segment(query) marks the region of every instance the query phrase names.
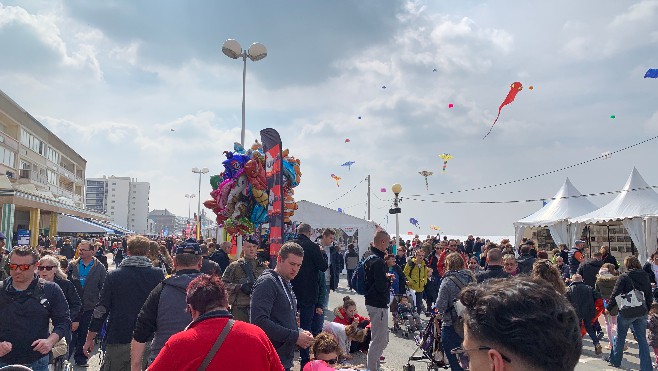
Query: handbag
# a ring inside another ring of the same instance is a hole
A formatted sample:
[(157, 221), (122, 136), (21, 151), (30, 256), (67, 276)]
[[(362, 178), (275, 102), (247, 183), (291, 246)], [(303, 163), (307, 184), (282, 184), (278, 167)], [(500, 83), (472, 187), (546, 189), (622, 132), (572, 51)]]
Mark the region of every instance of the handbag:
[(197, 370), (198, 371), (205, 371), (208, 366), (211, 362), (227, 336), (232, 328), (235, 321), (233, 319), (229, 319), (227, 323), (222, 331), (219, 335), (212, 347)]
[(647, 315), (648, 311), (645, 302), (644, 292), (636, 289), (632, 279), (627, 275), (628, 280), (629, 278), (634, 289), (627, 293), (623, 293), (618, 295), (614, 298), (619, 308), (619, 313), (626, 318), (634, 318)]

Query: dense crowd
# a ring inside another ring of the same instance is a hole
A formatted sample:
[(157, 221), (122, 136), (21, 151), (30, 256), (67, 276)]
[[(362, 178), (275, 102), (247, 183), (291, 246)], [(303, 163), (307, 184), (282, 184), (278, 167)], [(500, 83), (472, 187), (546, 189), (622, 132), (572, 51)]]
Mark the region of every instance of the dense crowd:
[[(291, 370), (298, 351), (301, 371), (347, 367), (355, 352), (367, 353), (366, 369), (379, 371), (391, 330), (397, 330), (404, 321), (411, 332), (420, 332), (429, 320), (435, 322), (450, 369), (509, 369), (572, 370), (579, 358), (585, 333), (593, 340), (596, 355), (604, 352), (600, 341), (606, 337), (610, 365), (620, 366), (629, 327), (638, 343), (642, 371), (652, 369), (650, 346), (658, 357), (658, 304), (652, 304), (658, 275), (658, 251), (642, 266), (635, 256), (625, 257), (622, 268), (605, 246), (588, 258), (583, 241), (551, 251), (538, 250), (531, 239), (514, 248), (507, 239), (498, 244), (469, 236), (465, 242), (435, 236), (424, 240), (396, 241), (383, 231), (376, 232), (369, 249), (360, 255), (352, 243), (344, 251), (331, 228), (317, 236), (309, 224), (299, 224), (296, 239), (282, 245), (274, 263), (259, 248), (259, 239), (246, 235), (242, 241), (242, 254), (236, 261), (230, 258), (231, 242), (170, 238), (40, 238), (38, 247), (19, 246), (4, 255), (4, 235), (0, 234), (3, 282), (0, 291), (0, 365), (21, 364), (36, 370), (46, 370), (54, 360), (71, 360), (84, 368), (95, 347), (101, 347), (102, 370), (235, 370)], [(364, 294), (368, 317), (359, 314), (355, 300), (345, 295), (342, 306), (328, 308), (330, 291), (338, 289), (339, 275), (345, 268), (353, 295)], [(529, 347), (555, 350), (550, 352), (524, 352)], [(107, 255), (111, 252), (115, 267), (109, 269)], [(242, 349), (249, 349), (249, 357), (236, 357)], [(476, 310), (484, 302), (491, 314)], [(535, 305), (553, 308), (549, 311), (531, 308)], [(536, 328), (538, 333), (526, 334), (528, 328)], [(394, 325), (389, 328), (389, 311)], [(491, 323), (497, 308), (501, 311)]]

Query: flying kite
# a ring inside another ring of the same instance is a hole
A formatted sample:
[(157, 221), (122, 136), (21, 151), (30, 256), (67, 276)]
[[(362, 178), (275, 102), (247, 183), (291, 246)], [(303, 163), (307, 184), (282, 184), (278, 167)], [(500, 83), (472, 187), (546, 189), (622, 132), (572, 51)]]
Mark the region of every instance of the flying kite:
[(409, 231), (408, 230), (407, 235), (414, 235), (413, 232)]
[(380, 192), (385, 193), (386, 192), (386, 188), (382, 188), (381, 187)]
[(419, 225), (418, 219), (417, 221), (415, 218), (410, 218), (410, 220), (409, 220), (411, 224), (417, 227), (421, 227)]
[(605, 151), (607, 152), (602, 153), (602, 158), (603, 160), (610, 159), (612, 157), (612, 153), (609, 151)]
[(507, 105), (513, 102), (516, 96), (523, 88), (521, 82), (515, 82), (510, 85), (510, 90), (505, 99), (501, 104), (499, 108), (498, 114), (489, 131), (483, 138), (484, 139), (489, 135), (497, 121), (500, 115), (502, 108)]
[(447, 162), (455, 156), (445, 153), (443, 153), (438, 156), (439, 157), (442, 159), (443, 159), (443, 167), (442, 169), (444, 174), (446, 171)]
[(358, 119), (361, 120), (363, 118), (360, 116), (358, 116)]
[(616, 117), (616, 115), (611, 115), (610, 117), (611, 119), (615, 119)]
[(348, 171), (352, 170), (351, 169), (351, 166), (356, 162), (354, 161), (349, 161), (344, 163), (340, 166), (344, 166), (348, 167)]
[(339, 182), (341, 179), (341, 177), (336, 176), (338, 175), (332, 174), (331, 173), (331, 177), (336, 181), (337, 187), (339, 187)]
[(382, 89), (386, 89), (386, 88), (385, 84), (383, 87), (382, 85)]
[(437, 72), (437, 69), (435, 68), (434, 67), (433, 72)]
[(453, 103), (449, 103), (448, 106), (448, 108), (453, 108), (454, 106), (454, 104)]
[(173, 129), (169, 129), (173, 132), (176, 130), (172, 128)]
[(349, 137), (347, 140), (346, 138), (344, 142), (346, 143), (349, 143), (350, 141)]
[(336, 210), (340, 213), (344, 212), (343, 211), (343, 209), (341, 208), (339, 208)]
[(645, 73), (644, 78), (658, 78), (658, 69), (647, 69), (649, 70)]
[(435, 225), (430, 225), (430, 229), (434, 230), (438, 230), (436, 231), (440, 230), (440, 227)]
[(428, 183), (427, 178), (432, 175), (433, 175), (433, 172), (425, 170), (421, 171), (420, 170), (419, 174), (424, 177), (425, 177), (426, 187), (427, 191), (428, 189)]

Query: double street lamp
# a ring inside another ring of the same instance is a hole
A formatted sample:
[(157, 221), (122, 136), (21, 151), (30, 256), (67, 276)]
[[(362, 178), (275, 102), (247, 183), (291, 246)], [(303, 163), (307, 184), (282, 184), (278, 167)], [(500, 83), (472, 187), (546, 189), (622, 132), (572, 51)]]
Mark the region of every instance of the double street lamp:
[[(394, 246), (397, 251), (400, 241), (399, 230), (399, 214), (401, 213), (401, 209), (399, 206), (399, 194), (401, 193), (402, 187), (399, 183), (395, 183), (392, 187), (392, 191), (395, 195), (393, 209), (392, 207), (389, 211), (390, 214), (395, 214), (396, 230), (395, 244)], [(393, 255), (398, 252), (393, 250)]]
[(191, 211), (190, 213), (191, 203), (191, 199), (195, 197), (195, 194), (185, 194), (185, 197), (188, 198), (188, 223), (191, 216)]
[[(209, 169), (204, 167), (205, 168), (200, 169), (196, 167), (192, 168), (192, 173), (199, 173), (198, 201), (197, 224), (197, 231), (196, 235), (197, 241), (200, 239), (201, 235), (201, 217), (200, 213), (201, 209), (201, 178), (202, 174), (205, 174), (209, 172)], [(193, 194), (190, 198), (194, 196)], [(188, 212), (189, 214), (189, 209)]]
[(246, 70), (246, 63), (247, 57), (255, 62), (267, 57), (267, 49), (263, 44), (255, 42), (251, 45), (248, 50), (242, 50), (241, 46), (235, 39), (227, 39), (222, 46), (222, 52), (230, 58), (235, 59), (242, 57), (243, 61), (243, 81), (242, 88), (243, 86), (242, 103), (242, 119), (241, 140), (241, 144), (244, 148), (245, 142), (245, 92)]

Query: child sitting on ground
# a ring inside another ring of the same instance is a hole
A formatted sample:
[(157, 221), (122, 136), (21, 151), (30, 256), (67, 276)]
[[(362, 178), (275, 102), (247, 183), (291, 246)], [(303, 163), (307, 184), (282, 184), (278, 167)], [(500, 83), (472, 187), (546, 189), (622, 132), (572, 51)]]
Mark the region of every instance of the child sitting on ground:
[(420, 317), (418, 313), (416, 313), (407, 296), (403, 296), (398, 300), (400, 300), (397, 306), (398, 319), (406, 319), (410, 321), (410, 326), (416, 329), (420, 329), (421, 327)]
[(341, 349), (341, 354), (339, 354), (339, 358), (348, 360), (353, 358), (350, 354), (350, 346), (352, 341), (359, 342), (363, 342), (366, 335), (367, 330), (358, 327), (358, 321), (355, 319), (352, 325), (346, 326), (336, 322), (326, 322), (323, 327), (323, 332), (331, 334)]

